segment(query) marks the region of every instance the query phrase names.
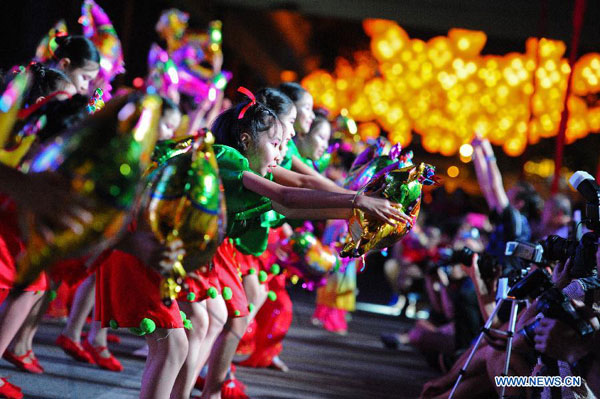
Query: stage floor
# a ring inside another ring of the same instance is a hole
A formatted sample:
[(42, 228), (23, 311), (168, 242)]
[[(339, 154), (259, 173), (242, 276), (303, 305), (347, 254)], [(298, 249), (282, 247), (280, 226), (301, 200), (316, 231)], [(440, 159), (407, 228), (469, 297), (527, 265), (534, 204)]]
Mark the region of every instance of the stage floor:
[[(407, 348), (397, 351), (390, 351), (382, 347), (379, 338), (380, 332), (410, 327), (407, 323), (391, 317), (373, 315), (361, 312), (354, 313), (348, 336), (339, 336), (314, 327), (309, 320), (314, 306), (306, 301), (306, 296), (302, 295), (295, 304), (293, 325), (285, 341), (281, 357), (290, 368), (289, 374), (269, 369), (253, 369), (238, 367), (237, 377), (248, 386), (248, 394), (253, 399), (359, 399), (416, 398), (425, 382), (437, 375), (414, 350)], [(124, 331), (120, 334), (122, 338), (120, 345), (111, 344), (111, 349), (125, 365), (122, 373), (103, 371), (96, 367), (76, 362), (67, 357), (58, 347), (53, 344), (62, 327), (61, 323), (47, 320), (41, 327), (35, 342), (35, 352), (46, 371), (44, 375), (32, 375), (18, 371), (6, 361), (0, 361), (0, 376), (9, 376), (10, 381), (22, 387), (26, 398), (34, 399), (133, 399), (138, 397), (144, 359), (134, 357), (130, 354), (143, 344), (143, 340)]]

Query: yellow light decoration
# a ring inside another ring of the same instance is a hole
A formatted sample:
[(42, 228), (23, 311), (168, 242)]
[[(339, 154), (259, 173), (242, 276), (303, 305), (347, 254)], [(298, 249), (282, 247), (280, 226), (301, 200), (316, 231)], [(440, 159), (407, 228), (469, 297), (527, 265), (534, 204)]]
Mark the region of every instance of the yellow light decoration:
[(362, 123), (358, 125), (358, 131), (360, 136), (363, 141), (367, 141), (369, 139), (373, 139), (379, 137), (380, 133), (380, 129), (378, 125), (376, 123), (372, 122), (368, 122), (366, 123)]
[(449, 177), (454, 178), (458, 176), (460, 172), (457, 166), (451, 166), (447, 169), (447, 173)]
[[(344, 108), (348, 109), (348, 116), (359, 122), (373, 122), (387, 131), (389, 139), (407, 145), (413, 131), (421, 135), (423, 146), (427, 151), (454, 155), (462, 145), (471, 141), (475, 131), (501, 146), (508, 155), (519, 156), (529, 144), (534, 144), (544, 137), (552, 137), (557, 134), (570, 70), (567, 60), (563, 58), (566, 48), (563, 42), (553, 40), (529, 38), (526, 42), (525, 53), (511, 53), (504, 55), (480, 55), (487, 39), (484, 32), (452, 28), (446, 36), (435, 37), (426, 42), (410, 38), (402, 28), (392, 21), (369, 19), (363, 22), (364, 29), (371, 39), (371, 55), (357, 51), (352, 62), (339, 57), (333, 74), (322, 70), (314, 71), (301, 82), (313, 95), (316, 106), (326, 106), (334, 115)], [(586, 136), (590, 132), (600, 131), (600, 108), (591, 108), (579, 97), (600, 92), (600, 53), (591, 53), (580, 58), (574, 68), (573, 92), (569, 101), (570, 120), (567, 126), (566, 138), (569, 143)], [(529, 115), (532, 104), (533, 118)]]
[(473, 152), (473, 147), (469, 144), (464, 144), (460, 146), (459, 152), (461, 157), (468, 158), (472, 156)]

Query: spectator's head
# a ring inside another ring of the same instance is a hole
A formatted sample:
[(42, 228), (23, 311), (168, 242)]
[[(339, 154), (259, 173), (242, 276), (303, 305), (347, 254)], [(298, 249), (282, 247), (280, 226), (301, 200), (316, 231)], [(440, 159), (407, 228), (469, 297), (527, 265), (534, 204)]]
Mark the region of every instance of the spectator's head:
[(507, 195), (510, 203), (522, 214), (530, 221), (536, 221), (540, 219), (540, 215), (543, 204), (543, 201), (535, 189), (530, 183), (522, 181), (518, 181), (512, 188), (507, 191)]
[(547, 234), (553, 234), (558, 229), (568, 224), (571, 219), (571, 215), (572, 211), (571, 207), (571, 203), (568, 197), (563, 194), (555, 194), (545, 202), (544, 208), (542, 214), (542, 227)]

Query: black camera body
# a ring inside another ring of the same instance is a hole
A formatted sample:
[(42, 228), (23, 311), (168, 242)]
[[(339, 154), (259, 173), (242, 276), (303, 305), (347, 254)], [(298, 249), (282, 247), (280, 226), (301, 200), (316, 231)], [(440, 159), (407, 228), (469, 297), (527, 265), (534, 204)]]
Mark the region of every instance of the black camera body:
[(582, 236), (581, 240), (577, 241), (565, 239), (561, 237), (553, 235), (549, 236), (543, 243), (545, 258), (549, 261), (559, 261), (563, 262), (570, 258), (572, 262), (571, 271), (571, 275), (576, 278), (587, 277), (594, 274), (596, 270), (597, 264), (596, 254), (598, 250), (597, 237), (595, 233), (589, 232)]
[[(444, 249), (444, 251), (440, 251), (440, 260), (437, 265), (437, 267), (455, 264), (462, 264), (468, 267), (471, 267), (473, 257), (475, 252), (468, 247), (464, 247), (460, 250)], [(481, 277), (485, 280), (489, 280), (495, 277), (499, 267), (498, 262), (496, 258), (484, 252), (482, 253), (478, 253), (479, 257), (477, 264), (480, 271)]]
[(565, 262), (570, 258), (572, 263), (570, 273), (572, 277), (579, 278), (595, 275), (597, 264), (596, 254), (598, 250), (597, 237), (595, 233), (589, 232), (582, 236), (581, 241), (569, 240), (556, 235), (550, 235), (544, 240), (537, 243), (531, 243), (516, 241), (507, 242), (505, 253), (508, 256), (516, 256), (526, 261), (537, 264), (545, 264), (556, 261)]
[[(582, 337), (592, 334), (595, 331), (593, 327), (584, 316), (583, 317), (572, 304), (570, 300), (561, 290), (554, 286), (548, 273), (541, 269), (537, 269), (513, 286), (507, 295), (518, 299), (533, 298), (538, 298), (536, 306), (536, 310), (540, 313), (549, 318), (560, 320), (571, 327)], [(533, 342), (534, 330), (538, 322), (536, 321), (523, 328), (523, 331), (531, 342)]]
[(587, 319), (581, 315), (573, 305), (570, 300), (562, 291), (555, 287), (553, 287), (546, 291), (539, 297), (536, 308), (539, 312), (543, 313), (546, 317), (559, 320), (570, 326), (582, 337), (584, 337), (594, 333), (594, 329)]

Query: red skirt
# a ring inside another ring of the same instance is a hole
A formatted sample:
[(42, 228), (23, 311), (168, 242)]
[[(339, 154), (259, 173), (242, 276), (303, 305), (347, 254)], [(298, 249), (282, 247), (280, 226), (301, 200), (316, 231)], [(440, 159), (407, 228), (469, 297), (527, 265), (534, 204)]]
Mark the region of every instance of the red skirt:
[(162, 303), (159, 289), (162, 276), (141, 262), (137, 257), (115, 249), (98, 268), (96, 282), (96, 319), (100, 320), (103, 327), (111, 327), (111, 321), (116, 322), (119, 328), (140, 327), (140, 323), (145, 317), (153, 320), (157, 328), (171, 329), (176, 328), (183, 328), (183, 323), (176, 300), (169, 308)]
[[(8, 290), (12, 289), (17, 276), (16, 259), (25, 249), (25, 244), (21, 238), (18, 223), (16, 204), (10, 199), (4, 196), (0, 195), (0, 289), (4, 289)], [(32, 284), (25, 289), (25, 291), (43, 291), (48, 289), (48, 284), (46, 274), (42, 273)]]
[[(276, 293), (277, 297), (275, 301), (267, 300), (256, 315), (256, 325), (253, 326), (253, 331), (249, 331), (250, 334), (248, 338), (253, 340), (254, 349), (250, 357), (239, 364), (248, 367), (269, 367), (274, 357), (279, 355), (282, 350), (282, 343), (291, 325), (293, 316), (291, 300), (285, 288), (285, 275), (279, 275), (270, 281), (269, 285), (269, 289)], [(245, 341), (246, 345), (252, 344)]]
[(214, 268), (209, 269), (208, 267), (204, 266), (196, 271), (189, 273), (185, 280), (187, 285), (186, 289), (182, 290), (177, 300), (183, 302), (200, 302), (210, 297), (209, 289), (213, 288), (216, 293), (221, 293), (221, 287), (217, 273)]
[(236, 258), (239, 264), (240, 270), (242, 277), (246, 276), (250, 274), (257, 273), (261, 270), (261, 266), (256, 256), (244, 254), (236, 250)]
[(242, 283), (241, 265), (239, 260), (244, 261), (244, 255), (236, 249), (231, 241), (227, 237), (218, 248), (213, 259), (213, 266), (221, 286), (221, 291), (227, 307), (229, 317), (243, 317), (249, 315), (248, 303)]
[(82, 282), (92, 273), (91, 268), (89, 270), (86, 266), (86, 262), (90, 258), (86, 256), (86, 257), (66, 259), (55, 263), (51, 268), (48, 273), (51, 280), (57, 284), (64, 283), (69, 286), (75, 286)]
[(273, 270), (272, 268), (274, 264), (278, 263), (278, 259), (276, 255), (273, 250), (274, 245), (278, 243), (282, 240), (286, 238), (282, 228), (271, 228), (269, 232), (268, 241), (268, 247), (266, 251), (258, 257), (256, 258), (257, 270), (265, 272), (267, 277), (262, 283), (268, 285), (273, 278), (277, 276), (277, 274), (273, 274)]

